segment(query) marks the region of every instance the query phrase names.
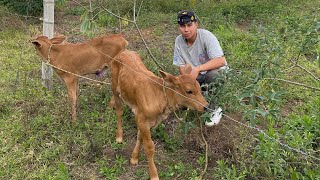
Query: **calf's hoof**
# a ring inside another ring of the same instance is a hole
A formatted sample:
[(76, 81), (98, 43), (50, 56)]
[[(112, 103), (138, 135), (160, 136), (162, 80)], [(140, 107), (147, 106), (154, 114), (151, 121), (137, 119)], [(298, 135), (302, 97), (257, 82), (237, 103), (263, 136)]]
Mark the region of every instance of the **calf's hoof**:
[(71, 120), (71, 123), (76, 123), (77, 121), (77, 119), (75, 118), (71, 118), (70, 122)]
[(113, 95), (108, 105), (108, 108), (113, 109), (115, 106), (115, 101)]
[(132, 158), (131, 157), (130, 162), (132, 165), (137, 165), (138, 163), (138, 159), (134, 159)]
[(159, 180), (159, 179), (158, 175), (157, 177), (152, 177), (149, 179), (154, 180)]
[(123, 138), (121, 137), (117, 137), (116, 140), (116, 142), (120, 144), (121, 142), (122, 144)]

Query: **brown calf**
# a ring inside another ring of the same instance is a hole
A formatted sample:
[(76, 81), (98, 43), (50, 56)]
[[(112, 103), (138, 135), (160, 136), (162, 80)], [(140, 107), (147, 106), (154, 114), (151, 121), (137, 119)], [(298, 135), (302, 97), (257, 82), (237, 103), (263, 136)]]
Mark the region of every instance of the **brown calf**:
[[(113, 98), (110, 103), (111, 106), (115, 108), (118, 122), (116, 141), (121, 144), (123, 138), (122, 123), (123, 108), (122, 101), (124, 101), (132, 110), (134, 114), (138, 129), (137, 137), (137, 141), (130, 160), (131, 164), (138, 164), (138, 156), (140, 149), (141, 141), (143, 144), (144, 150), (147, 156), (149, 169), (149, 173), (151, 180), (155, 180), (159, 179), (157, 170), (153, 159), (155, 150), (155, 146), (151, 138), (150, 128), (157, 126), (162, 120), (165, 120), (170, 113), (180, 107), (184, 106), (192, 108), (202, 112), (208, 104), (202, 95), (198, 82), (188, 74), (174, 76), (168, 73), (161, 71), (159, 71), (163, 78), (158, 77), (148, 70), (143, 63), (139, 55), (135, 52), (127, 50), (120, 53), (112, 63), (112, 84)], [(165, 84), (166, 88), (163, 87)]]
[(125, 49), (128, 43), (120, 34), (116, 35), (107, 35), (95, 38), (85, 43), (74, 44), (70, 43), (61, 43), (67, 38), (64, 36), (59, 36), (49, 39), (45, 36), (39, 36), (32, 41), (38, 53), (43, 59), (43, 61), (47, 62), (58, 68), (63, 69), (61, 70), (54, 68), (57, 75), (62, 79), (66, 86), (68, 91), (68, 95), (69, 103), (71, 111), (71, 120), (76, 122), (76, 112), (78, 92), (78, 81), (79, 77), (73, 74), (81, 75), (85, 75), (89, 74), (98, 73), (105, 70), (109, 65), (112, 59), (118, 54)]

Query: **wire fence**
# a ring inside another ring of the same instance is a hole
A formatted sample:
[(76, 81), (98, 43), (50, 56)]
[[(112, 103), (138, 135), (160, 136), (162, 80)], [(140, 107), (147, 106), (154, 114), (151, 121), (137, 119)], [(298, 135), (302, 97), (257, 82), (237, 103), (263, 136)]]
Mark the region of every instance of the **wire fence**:
[[(251, 126), (237, 120), (236, 120), (225, 114), (223, 114), (223, 116), (229, 119), (238, 124), (247, 128), (258, 132), (262, 134), (267, 138), (290, 150), (318, 161), (320, 161), (320, 158), (316, 157), (298, 149), (292, 147), (282, 142), (278, 139), (274, 138), (270, 136), (265, 132), (263, 130), (256, 126)], [(114, 16), (120, 19), (133, 23), (139, 33), (140, 37), (149, 53), (152, 58), (159, 68), (163, 70), (163, 68), (153, 55), (144, 38), (136, 22), (137, 19), (131, 20), (122, 17), (116, 14), (108, 9), (104, 7), (102, 7), (105, 11)], [(8, 11), (1, 9), (0, 8), (0, 12), (6, 13), (6, 14), (23, 18), (28, 18), (37, 19), (35, 20), (43, 21), (42, 17), (28, 16), (21, 15), (14, 13), (12, 13)], [(87, 77), (72, 73), (57, 67), (51, 64), (47, 64), (54, 68), (58, 69), (62, 71), (67, 72), (79, 77), (84, 78), (88, 80), (103, 84), (110, 84), (104, 82), (95, 80)], [(99, 52), (112, 59), (120, 63), (136, 73), (138, 73), (144, 75), (142, 72), (139, 72), (127, 65), (116, 59), (111, 57), (104, 53), (98, 50)], [(196, 100), (185, 96), (176, 91), (175, 90), (165, 86), (163, 87), (171, 90), (183, 97), (196, 102), (200, 104), (206, 108), (205, 106)], [(86, 9), (88, 9), (87, 7), (83, 5), (79, 2), (75, 0), (71, 0), (80, 6)], [(160, 86), (163, 86), (163, 84), (157, 82), (150, 78), (151, 77), (145, 76), (151, 81), (152, 81)], [(67, 30), (60, 27), (59, 30), (63, 32), (67, 32)], [(76, 27), (80, 26), (80, 23), (76, 25), (74, 25), (74, 29), (78, 29)], [(295, 85), (300, 85), (305, 87), (308, 88), (308, 86), (306, 85), (301, 85), (301, 83)], [(316, 77), (312, 73), (308, 71), (308, 72), (311, 76)], [(319, 90), (318, 89), (318, 88), (311, 87), (311, 89)], [(215, 110), (208, 108), (208, 110), (213, 111)], [(140, 3), (140, 7), (139, 10), (140, 12), (141, 5)], [(295, 65), (299, 67), (301, 65)], [(45, 23), (47, 22), (42, 22)]]

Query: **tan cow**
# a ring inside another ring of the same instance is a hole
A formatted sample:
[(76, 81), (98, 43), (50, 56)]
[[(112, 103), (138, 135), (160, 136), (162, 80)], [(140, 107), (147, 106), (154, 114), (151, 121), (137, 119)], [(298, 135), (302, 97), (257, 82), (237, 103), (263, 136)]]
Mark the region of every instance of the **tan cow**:
[(68, 43), (61, 43), (67, 38), (64, 36), (59, 36), (49, 39), (45, 36), (39, 36), (32, 41), (39, 55), (42, 57), (43, 61), (47, 62), (60, 69), (53, 68), (57, 75), (62, 79), (66, 86), (68, 91), (68, 95), (69, 103), (71, 111), (71, 120), (76, 122), (76, 112), (78, 92), (78, 81), (79, 77), (75, 75), (98, 74), (105, 70), (109, 65), (113, 57), (114, 57), (118, 54), (125, 49), (128, 43), (120, 34), (114, 35), (106, 35), (99, 37), (93, 39), (87, 42), (83, 43), (76, 44)]
[(138, 129), (137, 137), (137, 141), (130, 160), (131, 164), (138, 164), (138, 156), (140, 149), (141, 141), (143, 144), (144, 150), (147, 156), (149, 169), (149, 173), (151, 180), (155, 180), (159, 179), (157, 170), (154, 161), (155, 146), (151, 138), (150, 128), (157, 126), (161, 121), (166, 119), (171, 112), (183, 106), (192, 108), (203, 112), (208, 103), (202, 95), (198, 82), (188, 74), (174, 76), (168, 73), (161, 71), (159, 71), (163, 78), (158, 77), (148, 70), (143, 63), (139, 55), (135, 52), (126, 50), (120, 53), (112, 63), (112, 85), (113, 97), (110, 103), (111, 107), (115, 107), (118, 123), (116, 139), (118, 143), (121, 143), (123, 138), (122, 123), (123, 107), (122, 102), (124, 101), (132, 110), (134, 114)]

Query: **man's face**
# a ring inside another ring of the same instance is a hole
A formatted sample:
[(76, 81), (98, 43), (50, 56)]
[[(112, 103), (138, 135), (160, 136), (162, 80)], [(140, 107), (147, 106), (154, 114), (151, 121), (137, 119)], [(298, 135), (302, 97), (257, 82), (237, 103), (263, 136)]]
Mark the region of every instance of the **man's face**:
[(196, 36), (197, 29), (198, 27), (198, 23), (196, 22), (191, 22), (190, 20), (190, 22), (183, 24), (179, 24), (179, 28), (180, 32), (185, 39), (190, 40), (195, 40)]

